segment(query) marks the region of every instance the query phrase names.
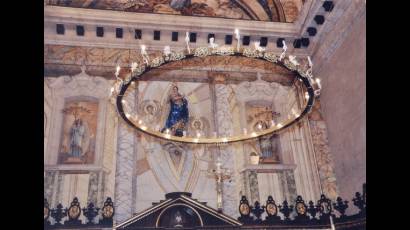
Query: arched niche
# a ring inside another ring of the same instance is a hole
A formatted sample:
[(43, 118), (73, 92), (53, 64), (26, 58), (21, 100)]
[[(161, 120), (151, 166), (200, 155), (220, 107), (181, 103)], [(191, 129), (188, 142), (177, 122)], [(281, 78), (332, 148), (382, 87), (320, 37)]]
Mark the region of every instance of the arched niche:
[(59, 164), (58, 159), (61, 143), (63, 133), (62, 132), (64, 119), (64, 115), (63, 111), (67, 103), (78, 101), (88, 101), (97, 103), (95, 135), (95, 154), (92, 163), (85, 164), (89, 166), (97, 166), (102, 164), (102, 160), (104, 137), (104, 133), (106, 117), (107, 105), (109, 94), (110, 82), (102, 77), (93, 77), (85, 73), (85, 67), (83, 67), (82, 72), (74, 76), (62, 76), (55, 78), (51, 78), (47, 79), (51, 92), (51, 98), (48, 99), (53, 105), (49, 119), (50, 127), (49, 140), (47, 146), (45, 146), (46, 151), (45, 158), (45, 165), (60, 168), (71, 168), (75, 169), (78, 165), (84, 170), (84, 164), (68, 164), (70, 165)]

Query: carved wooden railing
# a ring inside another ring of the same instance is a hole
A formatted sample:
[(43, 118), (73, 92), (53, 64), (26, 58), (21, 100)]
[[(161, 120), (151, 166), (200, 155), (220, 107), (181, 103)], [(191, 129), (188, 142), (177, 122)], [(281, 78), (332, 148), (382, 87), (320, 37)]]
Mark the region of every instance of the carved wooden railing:
[(69, 208), (63, 208), (62, 203), (58, 204), (56, 208), (50, 209), (47, 199), (44, 199), (44, 229), (69, 228), (87, 228), (94, 227), (109, 228), (113, 226), (113, 217), (115, 213), (114, 204), (109, 196), (104, 203), (102, 208), (95, 207), (94, 203), (89, 203), (87, 207), (81, 208), (78, 198), (74, 198)]
[[(306, 204), (301, 196), (298, 196), (292, 206), (285, 200), (278, 206), (270, 195), (265, 204), (261, 205), (257, 200), (253, 205), (249, 205), (247, 198), (243, 195), (240, 201), (239, 208), (240, 216), (238, 220), (248, 227), (252, 226), (258, 228), (265, 226), (270, 227), (279, 227), (296, 229), (298, 228), (331, 229), (332, 225), (337, 229), (365, 229), (366, 225), (366, 184), (364, 184), (362, 193), (356, 192), (353, 200), (353, 205), (357, 207), (358, 213), (351, 215), (346, 215), (346, 211), (349, 207), (349, 201), (343, 199), (339, 197), (333, 202), (322, 194), (320, 199), (315, 203), (311, 200)], [(264, 213), (266, 218), (261, 218)]]
[[(285, 200), (278, 206), (272, 196), (269, 197), (263, 206), (257, 201), (251, 206), (246, 197), (242, 196), (239, 206), (240, 217), (238, 219), (243, 225), (237, 228), (245, 229), (331, 229), (333, 225), (337, 230), (342, 229), (357, 230), (366, 229), (366, 184), (364, 184), (362, 193), (356, 192), (355, 197), (351, 200), (353, 205), (359, 210), (358, 213), (351, 215), (346, 215), (346, 211), (351, 207), (350, 202), (339, 197), (333, 202), (323, 194), (315, 204), (312, 200), (306, 203), (301, 196), (298, 196), (292, 205)], [(104, 203), (102, 208), (95, 207), (93, 203), (89, 203), (87, 207), (81, 208), (78, 199), (74, 198), (69, 208), (65, 208), (59, 203), (55, 209), (50, 209), (47, 200), (44, 198), (44, 229), (61, 229), (98, 228), (113, 228), (113, 217), (115, 213), (114, 204), (109, 196)], [(201, 227), (202, 230), (208, 227)], [(232, 227), (226, 226), (232, 229)]]

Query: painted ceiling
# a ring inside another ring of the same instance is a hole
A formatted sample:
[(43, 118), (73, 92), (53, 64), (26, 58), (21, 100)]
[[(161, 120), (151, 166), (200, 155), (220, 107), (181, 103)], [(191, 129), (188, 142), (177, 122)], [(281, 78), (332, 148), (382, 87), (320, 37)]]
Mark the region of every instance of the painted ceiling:
[(219, 17), (224, 18), (267, 21), (282, 22), (294, 22), (297, 18), (306, 0), (49, 0), (47, 4), (52, 5), (97, 9), (114, 10), (131, 12), (152, 13), (168, 14), (194, 16)]

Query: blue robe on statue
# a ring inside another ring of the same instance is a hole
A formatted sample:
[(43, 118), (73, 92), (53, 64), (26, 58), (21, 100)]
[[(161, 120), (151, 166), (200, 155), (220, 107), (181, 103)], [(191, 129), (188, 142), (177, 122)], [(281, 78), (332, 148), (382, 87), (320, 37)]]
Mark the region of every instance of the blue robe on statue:
[[(179, 122), (182, 122), (185, 128), (189, 118), (188, 105), (187, 99), (183, 98), (182, 99), (182, 104), (179, 104), (175, 103), (171, 98), (170, 103), (170, 112), (167, 119), (165, 126), (162, 130), (162, 132), (167, 129), (170, 129)], [(183, 133), (184, 129), (178, 126), (175, 130), (175, 134), (174, 132), (173, 135), (178, 136), (183, 136)]]

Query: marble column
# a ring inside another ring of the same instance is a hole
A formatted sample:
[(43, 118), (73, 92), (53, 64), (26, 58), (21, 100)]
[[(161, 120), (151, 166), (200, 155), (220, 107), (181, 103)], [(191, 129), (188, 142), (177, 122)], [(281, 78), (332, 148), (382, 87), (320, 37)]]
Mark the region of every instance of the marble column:
[[(114, 202), (116, 210), (114, 217), (115, 223), (119, 223), (131, 217), (134, 211), (135, 197), (133, 194), (135, 193), (134, 178), (135, 154), (136, 149), (135, 136), (135, 131), (130, 127), (121, 119), (119, 119), (117, 146), (116, 162), (115, 185), (115, 195)], [(124, 97), (131, 109), (135, 109), (135, 91), (128, 89), (127, 93)]]
[[(231, 111), (229, 106), (229, 102), (228, 98), (231, 93), (231, 89), (228, 85), (224, 84), (224, 76), (218, 75), (214, 78), (215, 89), (216, 103), (216, 116), (217, 132), (219, 137), (228, 136), (233, 135), (233, 124)], [(222, 197), (223, 201), (223, 212), (226, 214), (234, 217), (238, 215), (237, 206), (238, 206), (236, 188), (236, 181), (234, 169), (235, 169), (234, 156), (233, 146), (229, 144), (220, 146), (220, 156), (222, 163), (222, 167), (229, 169), (233, 173), (231, 179), (228, 181), (224, 181), (223, 188), (223, 193)]]

